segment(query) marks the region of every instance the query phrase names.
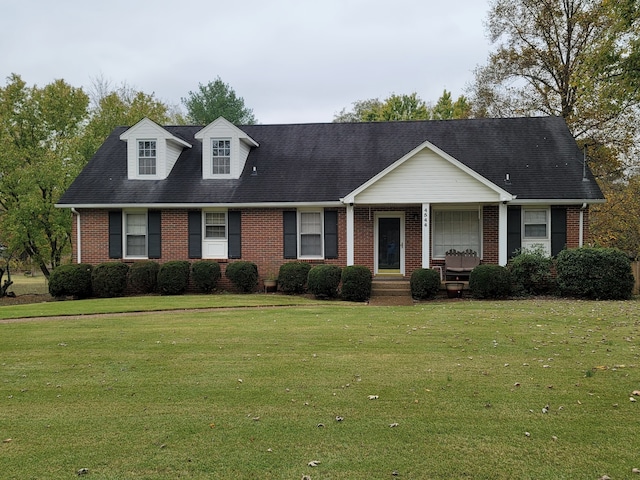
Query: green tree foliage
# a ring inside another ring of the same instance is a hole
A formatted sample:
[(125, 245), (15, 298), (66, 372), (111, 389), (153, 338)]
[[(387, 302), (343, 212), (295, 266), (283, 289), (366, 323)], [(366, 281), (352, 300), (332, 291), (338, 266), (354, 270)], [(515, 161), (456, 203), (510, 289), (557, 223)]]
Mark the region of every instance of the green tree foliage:
[(471, 115), (471, 106), (465, 96), (461, 96), (453, 103), (451, 93), (444, 89), (443, 95), (432, 109), (415, 93), (408, 95), (402, 95), (392, 94), (383, 101), (376, 99), (360, 100), (353, 103), (353, 108), (350, 112), (344, 109), (334, 117), (333, 123), (395, 121), (466, 118)]
[(205, 125), (210, 123), (221, 116), (230, 122), (236, 125), (251, 125), (257, 122), (252, 109), (246, 107), (243, 98), (236, 95), (235, 91), (227, 84), (217, 77), (215, 81), (210, 82), (206, 85), (200, 84), (197, 92), (189, 91), (187, 98), (182, 98), (182, 102), (187, 109), (189, 120), (196, 124)]
[(37, 264), (48, 278), (50, 266), (54, 268), (59, 265), (70, 244), (71, 216), (68, 211), (55, 208), (55, 204), (85, 163), (80, 152), (80, 133), (87, 116), (88, 96), (80, 89), (72, 87), (59, 79), (41, 88), (36, 86), (30, 87), (16, 74), (8, 77), (6, 86), (0, 89), (0, 229), (10, 251), (27, 253)]
[(91, 90), (91, 105), (88, 122), (84, 130), (82, 140), (82, 153), (87, 162), (91, 158), (113, 130), (119, 126), (131, 126), (146, 117), (161, 125), (171, 122), (176, 123), (185, 123), (179, 114), (171, 115), (169, 106), (155, 98), (153, 94), (148, 94), (134, 89), (124, 84), (117, 88), (111, 88), (110, 84), (100, 78), (95, 80)]
[[(492, 0), (487, 23), (490, 38), (497, 50), (490, 55), (487, 65), (477, 69), (472, 92), (475, 115), (499, 117), (545, 115), (561, 116), (565, 119), (575, 137), (593, 145), (605, 145), (614, 156), (607, 156), (608, 168), (620, 172), (620, 164), (610, 163), (611, 158), (621, 161), (632, 146), (637, 125), (636, 118), (640, 97), (639, 3), (635, 0)], [(602, 175), (609, 173), (595, 168)], [(598, 158), (592, 155), (593, 162), (598, 162)]]
[(640, 174), (630, 176), (626, 181), (614, 182), (603, 184), (603, 191), (607, 199), (606, 203), (592, 206), (590, 223), (592, 238), (596, 244), (605, 247), (615, 247), (635, 258), (640, 258)]

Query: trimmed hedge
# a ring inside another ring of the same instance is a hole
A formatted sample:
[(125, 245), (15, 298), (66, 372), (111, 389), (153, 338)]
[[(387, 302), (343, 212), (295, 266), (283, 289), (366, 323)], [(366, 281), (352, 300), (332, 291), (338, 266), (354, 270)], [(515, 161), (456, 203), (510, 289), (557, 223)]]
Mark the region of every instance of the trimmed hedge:
[(544, 254), (544, 252), (535, 250), (537, 251), (522, 251), (511, 260), (507, 266), (510, 272), (512, 284), (512, 292), (517, 295), (539, 295), (551, 293), (555, 287), (555, 282), (552, 273), (553, 260)]
[(248, 293), (254, 291), (258, 283), (258, 269), (255, 263), (247, 261), (238, 261), (228, 264), (225, 275), (241, 293)]
[(369, 299), (371, 295), (372, 285), (372, 273), (366, 266), (356, 265), (348, 266), (342, 269), (341, 278), (342, 287), (341, 288), (341, 299), (348, 301), (362, 302)]
[(410, 280), (410, 285), (412, 298), (421, 300), (435, 297), (439, 291), (441, 284), (440, 274), (436, 270), (420, 268), (415, 270), (412, 274)]
[(110, 262), (97, 265), (92, 271), (91, 280), (92, 278), (92, 289), (94, 296), (102, 298), (110, 298), (123, 296), (127, 286), (127, 276), (129, 269), (129, 265), (119, 262)]
[(190, 271), (190, 263), (187, 261), (170, 261), (161, 265), (158, 274), (158, 290), (163, 295), (176, 295), (183, 294), (187, 289), (189, 281)]
[(144, 294), (155, 293), (158, 289), (158, 284), (157, 280), (160, 266), (157, 262), (150, 260), (146, 260), (133, 263), (129, 269), (128, 276), (128, 282), (129, 288), (133, 293)]
[(280, 266), (278, 277), (278, 283), (279, 287), (284, 293), (295, 294), (304, 293), (306, 288), (308, 276), (311, 266), (309, 263), (295, 261), (286, 263)]
[(334, 298), (338, 296), (338, 288), (340, 284), (341, 276), (341, 268), (336, 265), (326, 264), (328, 265), (318, 265), (313, 267), (309, 271), (307, 282), (308, 290), (318, 298)]
[(221, 277), (221, 272), (220, 265), (214, 261), (201, 260), (193, 263), (191, 267), (192, 279), (197, 290), (203, 293), (211, 293), (216, 287), (218, 282)]
[(558, 289), (561, 295), (581, 298), (605, 300), (622, 299), (629, 299), (633, 293), (634, 279), (630, 260), (624, 252), (613, 248), (599, 248), (583, 247), (581, 248), (563, 250), (558, 254), (556, 262)]
[(473, 296), (480, 299), (489, 298), (503, 298), (509, 296), (511, 283), (509, 270), (503, 266), (491, 264), (481, 264), (474, 268), (470, 274), (469, 283), (469, 287)]
[(92, 266), (88, 264), (75, 264), (63, 265), (54, 269), (49, 278), (49, 292), (54, 297), (62, 297), (71, 296), (78, 299), (87, 298), (91, 296), (92, 292), (91, 278)]

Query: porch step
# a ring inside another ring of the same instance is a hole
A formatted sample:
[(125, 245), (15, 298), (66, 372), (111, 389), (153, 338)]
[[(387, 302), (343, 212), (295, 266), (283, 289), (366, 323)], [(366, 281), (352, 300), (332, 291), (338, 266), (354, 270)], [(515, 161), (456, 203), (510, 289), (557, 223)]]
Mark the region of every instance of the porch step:
[(375, 277), (372, 282), (372, 290), (371, 295), (372, 297), (381, 296), (411, 296), (410, 281), (402, 277)]

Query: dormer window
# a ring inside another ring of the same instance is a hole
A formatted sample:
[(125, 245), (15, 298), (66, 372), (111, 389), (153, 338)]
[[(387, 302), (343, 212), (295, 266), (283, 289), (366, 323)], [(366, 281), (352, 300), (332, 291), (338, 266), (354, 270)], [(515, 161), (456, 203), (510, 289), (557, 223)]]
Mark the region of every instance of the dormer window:
[(212, 139), (212, 175), (229, 175), (231, 172), (231, 139)]
[(156, 162), (157, 158), (156, 153), (156, 140), (138, 140), (138, 175), (156, 175)]
[(127, 178), (133, 180), (162, 180), (168, 177), (179, 157), (185, 148), (192, 148), (192, 145), (147, 118), (145, 118), (121, 134), (119, 138), (127, 143)]
[(220, 117), (196, 133), (194, 137), (202, 142), (202, 179), (239, 179), (243, 171), (251, 149), (259, 145), (243, 131), (223, 118)]

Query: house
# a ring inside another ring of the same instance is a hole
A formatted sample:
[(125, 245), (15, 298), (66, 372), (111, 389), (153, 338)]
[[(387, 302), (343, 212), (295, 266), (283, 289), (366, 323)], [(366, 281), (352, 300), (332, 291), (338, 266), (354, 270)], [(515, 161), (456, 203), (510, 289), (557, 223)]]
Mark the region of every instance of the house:
[(565, 247), (578, 247), (588, 242), (589, 206), (605, 200), (565, 123), (560, 117), (428, 121), (235, 126), (221, 117), (206, 126), (161, 126), (146, 118), (130, 128), (116, 128), (56, 205), (73, 211), (73, 261), (95, 264), (108, 261), (212, 259), (224, 266), (239, 258), (257, 263), (261, 277), (276, 272), (281, 264), (297, 259), (315, 264), (366, 265), (376, 275), (409, 276), (416, 268), (441, 266), (448, 249), (476, 251), (482, 262), (504, 265), (517, 249), (537, 246), (554, 255)]

